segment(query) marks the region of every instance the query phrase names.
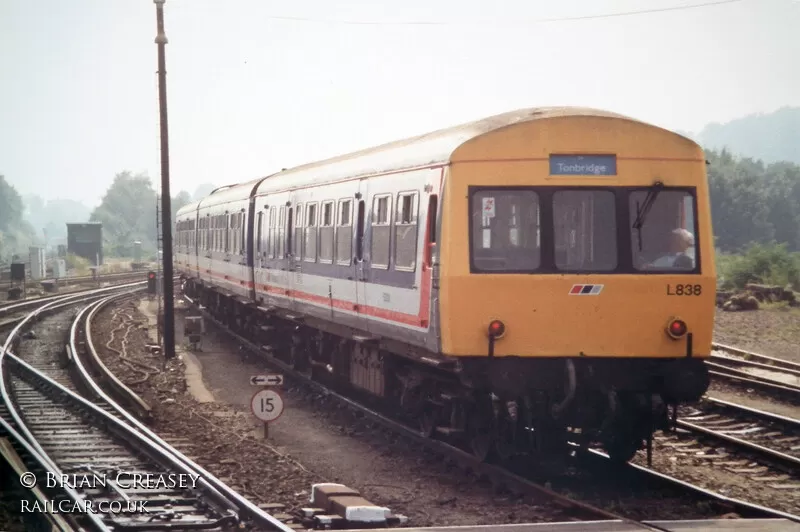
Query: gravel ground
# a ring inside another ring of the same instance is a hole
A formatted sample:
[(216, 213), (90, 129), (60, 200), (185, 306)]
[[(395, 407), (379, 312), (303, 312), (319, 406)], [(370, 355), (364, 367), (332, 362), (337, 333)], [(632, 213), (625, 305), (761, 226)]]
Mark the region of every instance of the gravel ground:
[[(257, 502), (282, 503), (289, 509), (307, 505), (310, 485), (318, 481), (341, 482), (359, 490), (371, 501), (410, 517), (409, 526), (434, 526), (567, 520), (570, 516), (549, 507), (548, 501), (522, 501), (498, 494), (461, 472), (441, 463), (440, 459), (364, 420), (353, 423), (353, 414), (321, 396), (296, 388), (285, 388), (283, 395), (288, 407), (280, 420), (270, 426), (270, 438), (266, 442), (256, 437), (262, 430), (249, 413), (249, 402), (254, 389), (247, 383), (250, 375), (268, 372), (266, 366), (242, 361), (233, 342), (209, 326), (202, 351), (181, 356), (201, 369), (202, 378), (193, 383), (194, 396), (187, 390), (184, 361), (175, 360), (162, 369), (159, 356), (146, 354), (145, 344), (150, 341), (143, 327), (132, 327), (127, 334), (127, 355), (153, 367), (122, 363), (119, 356), (109, 350), (103, 360), (126, 384), (144, 380), (147, 373), (152, 375), (141, 384), (131, 386), (154, 408), (158, 430), (169, 435), (181, 435), (194, 441), (197, 461)], [(772, 309), (749, 312), (718, 312), (714, 340), (778, 357), (800, 359), (800, 312), (787, 309)], [(754, 482), (707, 465), (708, 461), (693, 455), (676, 458), (674, 451), (654, 452), (655, 469), (735, 497), (796, 513), (799, 509), (795, 490), (753, 490)], [(763, 408), (770, 398), (714, 384), (715, 396)], [(110, 311), (101, 316), (98, 331), (115, 329), (120, 322)], [(132, 304), (121, 313), (142, 324), (148, 319)], [(774, 404), (769, 409), (787, 415), (798, 412), (794, 406)], [(112, 346), (119, 350), (119, 340), (128, 328), (117, 329)], [(153, 303), (138, 307), (153, 318)], [(177, 342), (182, 342), (180, 314), (177, 327)], [(199, 402), (205, 393), (209, 402)]]
[(187, 440), (191, 443), (176, 446), (213, 474), (255, 502), (265, 504), (282, 503), (289, 507), (307, 506), (310, 486), (321, 479), (267, 444), (252, 437), (252, 425), (247, 417), (223, 404), (198, 402), (189, 393), (184, 375), (185, 367), (183, 360), (176, 358), (164, 364), (163, 357), (150, 353), (146, 346), (153, 342), (147, 331), (148, 320), (137, 309), (137, 301), (104, 312), (97, 318), (93, 329), (99, 340), (95, 342), (107, 367), (144, 400), (152, 409), (155, 422), (152, 428), (164, 438)]
[[(764, 469), (760, 472), (748, 473), (731, 471), (724, 467), (724, 463), (731, 463), (731, 469), (746, 469), (752, 467), (755, 463), (733, 465), (737, 461), (741, 462), (740, 457), (735, 454), (726, 455), (724, 448), (715, 446), (710, 440), (708, 445), (698, 442), (694, 436), (688, 436), (681, 442), (692, 443), (686, 447), (676, 448), (668, 447), (655, 440), (653, 447), (653, 469), (660, 472), (727, 496), (800, 516), (800, 484), (796, 483), (797, 478), (786, 475), (777, 475)], [(641, 451), (632, 461), (640, 465), (646, 465), (646, 455)], [(790, 485), (797, 486), (792, 488), (774, 488), (773, 485)]]
[[(201, 366), (203, 383), (189, 381), (202, 399), (204, 385), (213, 393), (213, 402), (200, 403), (187, 389), (183, 361), (176, 360), (157, 373), (140, 365), (122, 363), (118, 354), (107, 350), (103, 360), (126, 384), (143, 380), (145, 371), (153, 372), (146, 382), (132, 386), (154, 410), (157, 430), (162, 434), (181, 435), (195, 442), (197, 461), (216, 475), (227, 478), (231, 486), (259, 502), (284, 503), (289, 510), (308, 505), (309, 490), (314, 482), (340, 482), (360, 491), (371, 502), (388, 507), (395, 513), (409, 516), (409, 526), (435, 526), (492, 524), (570, 520), (570, 514), (554, 506), (550, 499), (526, 500), (498, 493), (430, 454), (365, 420), (354, 423), (352, 413), (319, 395), (288, 387), (283, 390), (284, 401), (288, 406), (281, 418), (270, 426), (269, 441), (255, 439), (263, 431), (249, 412), (250, 398), (256, 389), (249, 385), (249, 375), (267, 373), (267, 367), (241, 361), (237, 348), (225, 335), (209, 330), (204, 340), (203, 351), (192, 354), (183, 353), (181, 357)], [(155, 368), (161, 365), (158, 358), (146, 353), (147, 334), (141, 326), (133, 326), (127, 334), (125, 355)], [(128, 327), (118, 328), (122, 316), (112, 319), (113, 309), (100, 316), (96, 331), (104, 340), (96, 342), (98, 347), (108, 342), (108, 333), (117, 328), (112, 345), (116, 350)], [(138, 309), (154, 315), (153, 303), (139, 305), (125, 305), (119, 313), (130, 322), (146, 323)], [(178, 315), (176, 343), (182, 343), (182, 318)]]
[(718, 309), (715, 320), (714, 341), (767, 355), (800, 362), (800, 308), (778, 307), (740, 312), (726, 312)]
[(797, 404), (790, 403), (778, 398), (771, 397), (769, 393), (758, 390), (724, 382), (712, 380), (707, 396), (739, 404), (745, 406), (788, 417), (796, 418), (800, 418), (800, 408)]
[[(779, 306), (754, 311), (738, 312), (725, 312), (718, 309), (715, 322), (714, 341), (721, 343), (767, 355), (800, 362), (800, 309)], [(772, 397), (766, 392), (720, 381), (714, 379), (711, 384), (708, 394), (715, 397), (759, 409), (790, 417), (800, 418), (800, 407)]]

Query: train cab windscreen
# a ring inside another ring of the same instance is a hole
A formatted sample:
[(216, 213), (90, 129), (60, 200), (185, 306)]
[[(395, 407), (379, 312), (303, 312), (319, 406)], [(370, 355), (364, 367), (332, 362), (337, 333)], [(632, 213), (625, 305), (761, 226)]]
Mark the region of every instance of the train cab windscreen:
[(695, 219), (694, 198), (692, 194), (683, 190), (663, 190), (657, 194), (645, 216), (639, 216), (640, 223), (636, 223), (637, 213), (641, 214), (643, 205), (647, 202), (648, 190), (637, 190), (630, 193), (629, 202), (633, 267), (640, 271), (691, 272), (697, 270), (697, 246), (695, 230)]
[[(487, 273), (698, 273), (695, 225), (695, 204), (693, 192), (685, 189), (659, 188), (632, 188), (622, 187), (601, 189), (583, 188), (547, 189), (479, 189), (470, 195), (471, 271)], [(543, 232), (551, 237), (546, 239), (552, 251), (542, 255), (541, 238)], [(627, 227), (620, 225), (624, 219), (618, 216), (619, 210), (627, 210), (629, 219)], [(542, 205), (547, 206), (548, 221), (541, 218)], [(630, 239), (624, 234), (630, 230)]]

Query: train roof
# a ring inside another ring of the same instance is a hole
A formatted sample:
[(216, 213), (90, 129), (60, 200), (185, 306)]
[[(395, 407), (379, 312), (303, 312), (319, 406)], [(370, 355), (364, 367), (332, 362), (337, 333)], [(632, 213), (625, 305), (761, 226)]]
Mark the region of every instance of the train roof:
[(592, 116), (625, 120), (656, 127), (626, 116), (598, 109), (579, 107), (543, 107), (521, 109), (493, 116), (355, 152), (289, 169), (260, 180), (258, 191), (293, 188), (351, 177), (356, 177), (440, 164), (447, 164), (455, 150), (467, 141), (495, 130), (521, 123), (537, 120), (571, 116)]
[(176, 221), (178, 221), (182, 215), (192, 212), (196, 211), (201, 201), (193, 201), (181, 207), (181, 208), (176, 211)]
[[(195, 209), (236, 201), (240, 201), (255, 193), (265, 193), (276, 190), (282, 190), (335, 181), (342, 179), (448, 163), (455, 150), (465, 142), (490, 132), (517, 124), (538, 120), (574, 116), (591, 116), (636, 122), (651, 127), (657, 127), (623, 115), (602, 110), (583, 107), (543, 107), (520, 109), (428, 133), (296, 167), (243, 183), (218, 188), (205, 198), (195, 204)], [(186, 206), (178, 212), (185, 212)]]

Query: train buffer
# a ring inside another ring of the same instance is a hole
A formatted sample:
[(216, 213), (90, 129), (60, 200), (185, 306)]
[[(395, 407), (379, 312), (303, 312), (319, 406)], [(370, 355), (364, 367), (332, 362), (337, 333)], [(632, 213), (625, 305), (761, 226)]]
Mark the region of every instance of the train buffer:
[(342, 484), (328, 483), (312, 485), (311, 507), (301, 509), (304, 525), (316, 529), (343, 529), (376, 528), (401, 525), (407, 522), (407, 517), (400, 515), (392, 514), (388, 508), (378, 506), (371, 503), (362, 497), (359, 492)]

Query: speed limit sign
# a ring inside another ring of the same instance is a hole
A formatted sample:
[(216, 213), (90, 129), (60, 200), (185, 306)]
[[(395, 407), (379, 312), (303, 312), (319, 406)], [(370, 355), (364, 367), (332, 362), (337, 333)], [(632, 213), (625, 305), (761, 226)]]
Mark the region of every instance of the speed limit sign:
[(255, 417), (264, 422), (270, 422), (274, 421), (280, 417), (283, 411), (284, 407), (283, 399), (277, 391), (270, 389), (263, 389), (252, 396), (251, 403), (251, 410)]

